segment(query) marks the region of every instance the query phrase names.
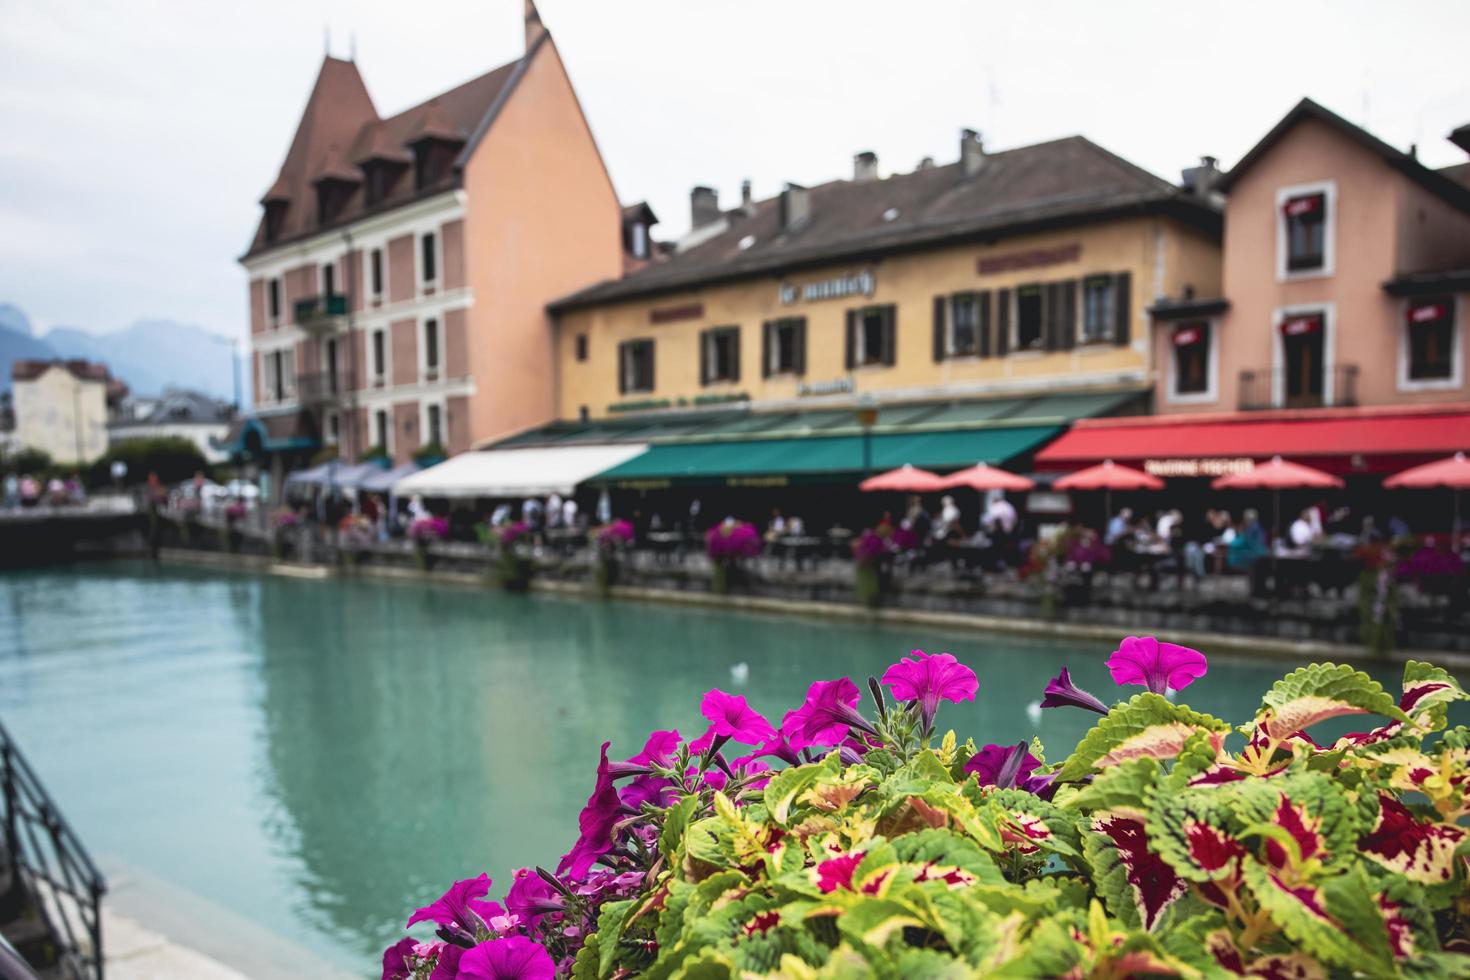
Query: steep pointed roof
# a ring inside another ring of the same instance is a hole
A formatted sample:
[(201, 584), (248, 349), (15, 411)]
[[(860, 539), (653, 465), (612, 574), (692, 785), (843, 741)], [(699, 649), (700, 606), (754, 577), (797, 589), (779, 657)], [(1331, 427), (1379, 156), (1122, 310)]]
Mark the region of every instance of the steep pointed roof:
[[(409, 164), (414, 160), (409, 145), (426, 136), (464, 144), (470, 134), (479, 132), (514, 84), (524, 59), (508, 63), (387, 118), (379, 117), (354, 63), (328, 57), (323, 64), (279, 175), (262, 201), (286, 201), (287, 205), (275, 241), (265, 242), (263, 220), (258, 224), (246, 257), (323, 230), (316, 205), (314, 184), (325, 177), (362, 182), (361, 164), (377, 159)], [(411, 180), (398, 180), (386, 198), (367, 208), (361, 188), (355, 190), (335, 214), (331, 227), (354, 220), (369, 212), (377, 213), (411, 202), (423, 193), (437, 193), (459, 182), (458, 172), (446, 182), (420, 192)]]

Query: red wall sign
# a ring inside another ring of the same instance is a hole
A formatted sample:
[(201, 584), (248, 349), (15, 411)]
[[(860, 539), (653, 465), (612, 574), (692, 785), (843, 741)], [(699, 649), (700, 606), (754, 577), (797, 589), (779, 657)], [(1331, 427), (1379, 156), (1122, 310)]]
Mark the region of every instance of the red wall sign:
[(1323, 319), (1320, 314), (1312, 314), (1312, 315), (1287, 317), (1281, 324), (1280, 331), (1283, 336), (1299, 336), (1316, 333), (1322, 331)]
[(1203, 330), (1197, 326), (1187, 326), (1176, 329), (1173, 335), (1173, 342), (1175, 346), (1182, 347), (1199, 344), (1203, 339)]
[(1062, 264), (1078, 261), (1081, 255), (1082, 247), (1080, 242), (1058, 247), (980, 258), (977, 263), (978, 274), (983, 275)]
[(1430, 303), (1410, 307), (1408, 315), (1409, 322), (1415, 324), (1433, 322), (1443, 318), (1448, 312), (1446, 305), (1441, 303)]
[(1288, 217), (1296, 217), (1313, 213), (1319, 210), (1322, 204), (1322, 194), (1304, 196), (1288, 199), (1283, 206), (1283, 213)]
[(649, 313), (649, 321), (653, 324), (660, 324), (704, 317), (704, 309), (702, 303), (690, 303), (682, 305), (651, 309)]

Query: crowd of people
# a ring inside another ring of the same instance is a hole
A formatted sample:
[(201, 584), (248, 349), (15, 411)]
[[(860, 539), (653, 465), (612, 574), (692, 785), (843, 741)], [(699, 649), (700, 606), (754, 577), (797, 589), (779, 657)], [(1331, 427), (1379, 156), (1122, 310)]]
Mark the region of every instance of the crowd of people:
[(3, 480), (3, 507), (8, 510), (46, 506), (80, 506), (86, 503), (86, 490), (79, 473), (74, 472), (64, 479), (56, 475), (45, 481), (30, 474), (7, 473)]

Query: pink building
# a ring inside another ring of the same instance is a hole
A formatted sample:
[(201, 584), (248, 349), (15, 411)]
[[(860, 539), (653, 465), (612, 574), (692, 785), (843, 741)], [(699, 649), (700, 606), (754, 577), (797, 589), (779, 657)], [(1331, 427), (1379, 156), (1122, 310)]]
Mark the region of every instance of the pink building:
[[(1227, 173), (1214, 179), (1213, 190), (1226, 195), (1221, 295), (1166, 298), (1153, 306), (1157, 412), (1163, 413), (1444, 403), (1467, 400), (1465, 324), (1470, 264), (1470, 162), (1436, 171), (1307, 98), (1303, 100)], [(1450, 137), (1470, 151), (1470, 132), (1463, 127)], [(1213, 177), (1202, 169), (1195, 179)]]
[(551, 329), (544, 306), (552, 298), (621, 273), (625, 257), (623, 212), (552, 37), (527, 0), (524, 56), (392, 116), (380, 115), (354, 62), (325, 58), (279, 173), (262, 199), (262, 216), (241, 264), (247, 269), (255, 414), (237, 427), (232, 446), (237, 456), (281, 470), (300, 465), (324, 446), (335, 446), (348, 461), (380, 449), (400, 464), (418, 455), (456, 453), (484, 441), (547, 421), (553, 414)]

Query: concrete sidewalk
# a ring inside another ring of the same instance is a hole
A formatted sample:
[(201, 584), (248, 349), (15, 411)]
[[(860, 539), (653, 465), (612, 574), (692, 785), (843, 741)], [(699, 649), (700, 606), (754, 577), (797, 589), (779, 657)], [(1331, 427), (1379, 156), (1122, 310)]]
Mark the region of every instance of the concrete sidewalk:
[(247, 980), (246, 975), (227, 967), (197, 951), (179, 945), (128, 917), (104, 909), (103, 918), (104, 947), (106, 951), (106, 975), (114, 980)]

